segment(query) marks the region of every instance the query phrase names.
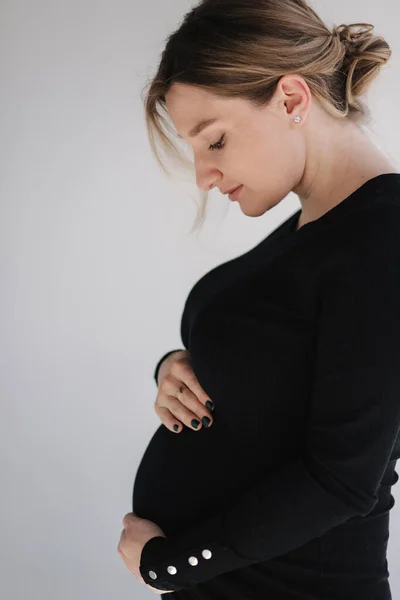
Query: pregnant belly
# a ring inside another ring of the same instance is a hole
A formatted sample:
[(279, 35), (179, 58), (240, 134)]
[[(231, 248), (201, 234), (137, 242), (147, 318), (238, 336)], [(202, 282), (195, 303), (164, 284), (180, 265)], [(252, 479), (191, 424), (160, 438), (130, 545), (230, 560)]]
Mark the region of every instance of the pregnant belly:
[(203, 427), (197, 432), (186, 427), (178, 434), (171, 432), (163, 424), (157, 429), (145, 451), (138, 468), (133, 487), (132, 509), (138, 516), (152, 520), (160, 526), (167, 535), (176, 533), (219, 509), (237, 488), (242, 478), (238, 476), (237, 469), (240, 465), (240, 459), (235, 458), (238, 452), (228, 430), (221, 424), (214, 423), (209, 429)]
[(223, 509), (269, 471), (286, 462), (293, 453), (292, 446), (296, 444), (296, 435), (282, 435), (275, 422), (268, 425), (259, 415), (245, 417), (245, 411), (231, 410), (224, 413), (220, 411), (212, 426), (195, 431), (185, 426), (178, 435), (162, 425), (156, 430), (145, 451), (138, 468), (133, 487), (132, 509), (139, 517), (148, 519), (158, 524), (167, 536), (180, 531)]

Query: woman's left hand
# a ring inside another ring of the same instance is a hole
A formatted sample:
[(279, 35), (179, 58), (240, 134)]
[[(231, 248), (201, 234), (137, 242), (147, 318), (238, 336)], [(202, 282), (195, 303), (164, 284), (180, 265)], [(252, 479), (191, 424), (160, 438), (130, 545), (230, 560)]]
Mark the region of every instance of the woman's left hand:
[(118, 546), (118, 551), (121, 557), (124, 561), (128, 569), (135, 575), (138, 580), (155, 593), (160, 594), (169, 593), (175, 590), (160, 590), (151, 586), (144, 581), (140, 573), (140, 559), (142, 550), (145, 544), (152, 538), (158, 536), (166, 537), (163, 531), (152, 521), (138, 517), (134, 512), (126, 514), (123, 520), (124, 529), (121, 534), (120, 540)]

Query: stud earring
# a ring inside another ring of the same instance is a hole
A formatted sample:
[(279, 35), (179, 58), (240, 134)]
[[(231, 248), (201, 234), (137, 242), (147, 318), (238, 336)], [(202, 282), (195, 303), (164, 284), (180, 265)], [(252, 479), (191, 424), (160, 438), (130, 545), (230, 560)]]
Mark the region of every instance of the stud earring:
[(297, 123), (299, 123), (302, 119), (302, 117), (298, 115), (294, 117), (294, 121)]

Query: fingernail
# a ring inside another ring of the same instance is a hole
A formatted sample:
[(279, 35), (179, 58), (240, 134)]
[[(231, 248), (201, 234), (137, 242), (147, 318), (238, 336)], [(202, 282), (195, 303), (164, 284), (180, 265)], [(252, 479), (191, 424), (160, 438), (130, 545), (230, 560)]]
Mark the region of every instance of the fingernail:
[(191, 422), (191, 424), (196, 430), (200, 424), (200, 422), (198, 420), (194, 419)]
[(211, 420), (209, 417), (205, 416), (201, 419), (204, 426), (208, 428), (210, 424)]
[(174, 430), (177, 431), (179, 430), (179, 426), (176, 424), (174, 424), (173, 427)]
[(215, 407), (214, 403), (210, 400), (208, 400), (205, 402), (205, 406), (210, 410), (213, 411)]

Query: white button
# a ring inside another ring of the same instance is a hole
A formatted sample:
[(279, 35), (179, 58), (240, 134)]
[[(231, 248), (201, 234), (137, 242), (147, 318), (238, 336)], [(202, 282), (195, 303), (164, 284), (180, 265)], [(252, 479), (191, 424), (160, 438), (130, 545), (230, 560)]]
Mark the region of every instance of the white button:
[(188, 559), (189, 563), (193, 566), (196, 566), (198, 563), (198, 559), (196, 557), (192, 556)]
[(206, 559), (207, 559), (211, 558), (212, 554), (210, 550), (208, 549), (206, 549), (202, 551), (202, 556)]
[(157, 578), (157, 576), (155, 572), (153, 571), (149, 571), (149, 574), (150, 578), (155, 579)]
[(177, 573), (177, 570), (175, 566), (168, 566), (167, 570), (169, 574), (172, 574), (173, 575)]

